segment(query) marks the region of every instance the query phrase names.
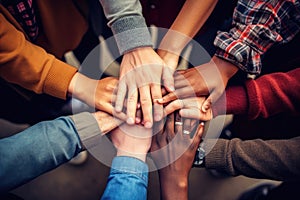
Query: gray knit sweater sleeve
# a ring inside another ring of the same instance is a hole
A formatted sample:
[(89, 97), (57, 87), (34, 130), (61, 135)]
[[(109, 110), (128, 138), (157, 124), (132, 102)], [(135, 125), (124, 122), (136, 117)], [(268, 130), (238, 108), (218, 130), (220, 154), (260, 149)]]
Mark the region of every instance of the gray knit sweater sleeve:
[(95, 145), (101, 138), (101, 131), (96, 120), (91, 113), (87, 112), (83, 112), (78, 114), (72, 115), (70, 116), (74, 123), (79, 136), (82, 143), (86, 149), (89, 149)]
[(300, 147), (300, 137), (290, 138), (292, 139), (278, 140), (263, 140), (259, 139), (243, 141), (237, 138), (230, 140), (223, 139), (213, 140), (208, 139), (206, 142), (207, 149), (211, 149), (205, 158), (205, 167), (209, 169), (215, 169), (226, 173), (233, 176), (243, 175), (248, 177), (270, 179), (282, 181), (288, 181), (299, 180), (300, 176), (300, 161), (299, 157)]
[(139, 47), (152, 46), (152, 42), (151, 37), (144, 18), (142, 14), (142, 6), (138, 0), (99, 0), (104, 10), (105, 15), (108, 20), (108, 26), (111, 27), (113, 33), (115, 38), (121, 55), (131, 50)]

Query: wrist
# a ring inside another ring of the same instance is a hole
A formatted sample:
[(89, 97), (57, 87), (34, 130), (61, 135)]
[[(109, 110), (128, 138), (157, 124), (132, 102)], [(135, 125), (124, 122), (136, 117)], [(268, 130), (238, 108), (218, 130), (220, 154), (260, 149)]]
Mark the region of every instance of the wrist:
[(223, 59), (216, 56), (213, 56), (212, 60), (216, 65), (223, 78), (224, 80), (224, 78), (228, 80), (235, 74), (238, 72), (239, 68), (235, 65), (228, 61)]
[(95, 92), (97, 84), (95, 84), (94, 80), (89, 78), (86, 76), (82, 74), (77, 72), (72, 78), (68, 88), (68, 95), (76, 98), (83, 101), (89, 105), (92, 106), (94, 106), (93, 102), (88, 101), (89, 99), (93, 99)]
[(124, 151), (120, 149), (117, 150), (117, 155), (115, 156), (121, 156), (132, 157), (143, 161), (144, 162), (146, 161), (146, 157), (147, 153), (137, 153), (126, 151)]
[(78, 79), (78, 74), (80, 73), (76, 72), (72, 78), (68, 87), (68, 95), (71, 96), (74, 94), (76, 80)]
[(193, 164), (193, 167), (201, 168), (205, 167), (205, 157), (206, 153), (205, 146), (205, 142), (202, 140), (200, 143), (198, 148), (196, 152)]
[(159, 173), (160, 181), (161, 192), (161, 196), (163, 200), (174, 199), (188, 199), (188, 176), (181, 177), (176, 174), (172, 175), (172, 173), (164, 174)]

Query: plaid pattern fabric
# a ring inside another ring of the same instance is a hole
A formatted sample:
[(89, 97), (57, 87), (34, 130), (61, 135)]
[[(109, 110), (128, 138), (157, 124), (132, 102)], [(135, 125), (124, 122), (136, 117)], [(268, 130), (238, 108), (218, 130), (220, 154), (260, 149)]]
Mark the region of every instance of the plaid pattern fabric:
[(259, 74), (261, 71), (261, 57), (274, 43), (284, 43), (289, 41), (300, 31), (300, 5), (299, 0), (272, 0), (268, 1), (262, 0), (239, 0), (235, 9), (233, 16), (233, 20), (232, 27), (229, 32), (218, 32), (216, 39), (215, 37), (214, 45), (218, 48), (215, 55), (237, 65), (242, 70), (251, 74)]
[(6, 0), (8, 1), (3, 1), (3, 4), (14, 17), (19, 23), (32, 41), (36, 39), (39, 30), (35, 14), (32, 3), (32, 0), (16, 0), (10, 1), (12, 0)]

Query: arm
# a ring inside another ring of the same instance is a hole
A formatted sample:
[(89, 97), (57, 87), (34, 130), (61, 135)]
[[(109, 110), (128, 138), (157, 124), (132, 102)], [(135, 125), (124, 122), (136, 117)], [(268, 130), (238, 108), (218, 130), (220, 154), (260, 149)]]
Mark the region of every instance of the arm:
[(176, 70), (178, 62), (178, 58), (181, 52), (186, 45), (197, 33), (201, 28), (208, 18), (217, 4), (217, 0), (187, 0), (184, 4), (178, 15), (167, 33), (160, 44), (158, 51), (158, 53), (162, 58), (167, 65), (175, 70)]
[(243, 175), (254, 178), (261, 178), (285, 181), (289, 181), (298, 180), (300, 175), (300, 162), (298, 154), (300, 147), (299, 143), (300, 137), (297, 137), (285, 140), (268, 140), (264, 141), (259, 139), (253, 140), (243, 141), (237, 138), (230, 140), (220, 139), (216, 141), (208, 139), (206, 142), (207, 149), (211, 149), (205, 157), (205, 167), (209, 169), (215, 169), (220, 170), (233, 176)]
[(267, 118), (280, 113), (299, 114), (300, 110), (298, 103), (300, 100), (300, 94), (294, 91), (300, 91), (300, 81), (298, 78), (300, 75), (300, 68), (298, 68), (285, 73), (281, 72), (268, 74), (260, 77), (254, 80), (251, 79), (247, 80), (243, 86), (234, 86), (228, 87), (224, 93), (208, 112), (203, 112), (199, 109), (203, 104), (206, 98), (202, 97), (194, 97), (173, 101), (166, 106), (164, 110), (167, 115), (179, 109), (182, 117), (198, 119), (207, 121), (219, 115), (227, 114), (242, 115), (246, 115), (252, 120), (261, 117)]
[(260, 0), (258, 1), (250, 0), (252, 1), (238, 1), (238, 2), (233, 15), (233, 26), (229, 32), (219, 32), (216, 37), (214, 43), (217, 48), (216, 56), (232, 63), (237, 66), (242, 70), (248, 73), (255, 74), (259, 74), (261, 71), (261, 57), (274, 43), (282, 43), (290, 41), (299, 31), (299, 19), (296, 18), (299, 16), (299, 3), (295, 1), (277, 1), (269, 2)]
[(0, 39), (1, 43), (0, 48), (0, 76), (7, 81), (21, 86), (29, 90), (31, 90), (37, 93), (46, 93), (53, 96), (64, 99), (66, 98), (68, 86), (77, 69), (57, 59), (52, 55), (48, 54), (45, 50), (27, 41), (23, 33), (19, 31), (8, 22), (2, 14), (0, 14)]
[(17, 187), (29, 181), (46, 172), (51, 170), (68, 161), (84, 149), (81, 144), (74, 124), (70, 117), (62, 117), (51, 121), (41, 122), (15, 135), (0, 140), (0, 153), (1, 157), (0, 162), (0, 176), (1, 180), (0, 185), (0, 191), (8, 191)]
[(146, 129), (142, 126), (138, 125), (130, 126), (125, 124), (118, 128), (111, 133), (111, 138), (114, 145), (117, 149), (117, 154), (112, 163), (111, 169), (106, 188), (103, 195), (101, 199), (139, 199), (141, 200), (146, 199), (147, 195), (148, 175), (148, 167), (145, 162), (147, 153), (151, 145), (152, 129)]
[(152, 47), (152, 42), (151, 37), (149, 32), (144, 18), (142, 14), (142, 8), (140, 2), (137, 0), (109, 1), (111, 0), (99, 0), (104, 10), (105, 15), (108, 20), (108, 25), (112, 30), (115, 38), (121, 55), (138, 47), (144, 47), (148, 46)]
[(229, 87), (226, 91), (226, 97), (221, 98), (216, 104), (212, 106), (213, 110), (213, 115), (214, 117), (218, 115), (226, 113), (229, 114), (236, 114), (247, 115), (249, 119), (254, 119), (260, 117), (266, 118), (279, 113), (283, 112), (293, 114), (299, 114), (300, 110), (298, 103), (300, 100), (300, 94), (294, 91), (299, 91), (300, 84), (300, 80), (298, 78), (300, 75), (300, 68), (298, 68), (285, 73), (279, 72), (266, 75), (260, 77), (255, 80), (247, 80), (244, 86), (237, 86)]
[(0, 191), (7, 191), (17, 187), (35, 178), (40, 175), (53, 169), (70, 160), (71, 159), (84, 149), (83, 145), (84, 143), (86, 149), (91, 148), (88, 145), (94, 136), (107, 133), (121, 123), (120, 121), (114, 119), (107, 114), (99, 112), (93, 114), (85, 112), (68, 117), (61, 117), (51, 121), (41, 122), (17, 134), (0, 140), (0, 176), (1, 180), (0, 187)]
[[(177, 114), (176, 118), (173, 113), (167, 117), (165, 128), (163, 124), (164, 123), (156, 124), (154, 131), (155, 135), (153, 137), (151, 149), (151, 156), (158, 170), (160, 183), (161, 193), (161, 199), (188, 199), (188, 181), (189, 173), (193, 163), (195, 154), (201, 138), (203, 132), (204, 126), (203, 122), (200, 124), (197, 130), (195, 130), (192, 125), (189, 130), (193, 136), (188, 134), (184, 134), (182, 130), (183, 129), (182, 125), (175, 124), (175, 117), (177, 122), (181, 122), (181, 118)], [(192, 134), (192, 129), (196, 132)], [(195, 123), (197, 126), (199, 125)]]
[[(0, 14), (0, 39), (1, 43), (0, 48), (0, 76), (7, 81), (18, 85), (39, 94), (44, 93), (63, 99), (66, 99), (67, 95), (69, 95), (79, 99), (91, 106), (103, 111), (113, 114), (112, 98), (114, 90), (118, 81), (114, 78), (107, 78), (99, 80), (91, 79), (77, 72), (77, 69), (55, 58), (53, 55), (49, 54), (43, 49), (26, 40), (25, 35), (19, 31), (6, 20), (4, 16)], [(124, 119), (124, 114), (121, 113), (117, 116)]]
[[(130, 124), (134, 124), (136, 116), (135, 116), (138, 99), (139, 95), (143, 112), (144, 127), (151, 128), (153, 123), (152, 104), (156, 104), (154, 107), (154, 119), (157, 121), (162, 118), (162, 106), (155, 103), (155, 100), (161, 98), (161, 77), (164, 64), (162, 60), (152, 48), (152, 41), (142, 13), (141, 3), (137, 0), (114, 1), (100, 0), (103, 7), (106, 17), (109, 21), (108, 25), (110, 26), (114, 34), (120, 53), (120, 54), (124, 54), (120, 68), (120, 79), (115, 106), (115, 110), (119, 113), (123, 111), (123, 105), (125, 101), (125, 97), (128, 96), (127, 107), (126, 105), (127, 123)], [(173, 82), (167, 81), (172, 79), (171, 73), (167, 75), (169, 76), (164, 78), (166, 87), (171, 91), (173, 87)]]

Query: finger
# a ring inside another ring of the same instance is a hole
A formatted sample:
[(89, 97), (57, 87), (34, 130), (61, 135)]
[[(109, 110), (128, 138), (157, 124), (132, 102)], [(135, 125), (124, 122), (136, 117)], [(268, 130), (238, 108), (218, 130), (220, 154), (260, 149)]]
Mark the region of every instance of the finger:
[(119, 120), (126, 121), (127, 119), (127, 115), (125, 113), (121, 112), (116, 112), (114, 109), (112, 115), (116, 118), (121, 119)]
[(180, 134), (180, 136), (183, 130), (183, 121), (181, 117), (178, 112), (174, 112), (175, 116), (175, 121), (174, 126), (175, 124), (174, 128), (175, 134)]
[(211, 96), (209, 96), (204, 102), (202, 105), (201, 109), (203, 113), (204, 112), (205, 113), (211, 108), (212, 100), (213, 97)]
[(153, 100), (154, 110), (153, 108), (154, 112), (154, 120), (156, 121), (160, 121), (162, 119), (163, 115), (163, 105), (159, 104), (157, 101), (162, 98), (161, 88), (159, 84), (152, 84), (151, 87), (151, 95)]
[(174, 73), (173, 78), (174, 76), (174, 81), (182, 79), (186, 79), (184, 75), (182, 74), (184, 74), (186, 70), (178, 70)]
[(153, 136), (157, 134), (158, 134), (162, 135), (164, 131), (164, 120), (161, 120), (161, 121), (154, 123), (153, 128)]
[(183, 100), (184, 101), (185, 100), (178, 99), (174, 101), (173, 101), (166, 106), (165, 106), (164, 110), (164, 114), (167, 115), (168, 115), (176, 110), (182, 109), (184, 104)]
[(174, 75), (174, 70), (173, 70), (170, 68), (165, 66), (164, 65), (163, 70), (162, 78), (164, 86), (168, 92), (172, 92), (175, 91), (174, 82), (173, 73)]
[(189, 118), (196, 119), (200, 120), (201, 116), (201, 113), (199, 109), (195, 107), (192, 107), (188, 108), (184, 108), (179, 111), (180, 115), (185, 118)]
[(176, 96), (175, 92), (172, 92), (168, 94), (161, 99), (160, 99), (157, 101), (161, 104), (169, 103), (169, 102), (174, 100), (177, 99), (177, 94)]
[(142, 117), (142, 110), (141, 109), (137, 109), (135, 121), (136, 125), (137, 124), (141, 123)]
[(126, 115), (127, 113), (127, 118), (126, 122), (131, 125), (135, 123), (135, 117), (137, 104), (138, 96), (137, 88), (132, 85), (129, 89), (128, 94), (127, 104), (127, 108)]
[(164, 96), (168, 93), (166, 89), (163, 87), (161, 89), (162, 96)]
[(173, 138), (175, 136), (174, 129), (174, 125), (175, 121), (174, 117), (174, 113), (173, 113), (169, 115), (168, 114), (166, 121), (166, 131), (164, 132), (167, 132), (168, 136), (169, 137)]
[(200, 142), (204, 132), (204, 126), (205, 126), (204, 122), (201, 122), (197, 128), (197, 129), (194, 136), (193, 143), (196, 144), (198, 145), (196, 146), (198, 146)]
[(174, 85), (175, 83), (175, 88), (177, 89), (190, 86), (190, 82), (184, 77), (182, 78), (173, 80), (175, 81)]
[(183, 136), (189, 136), (190, 138), (192, 131), (191, 119), (186, 118), (182, 121), (184, 122), (183, 125)]
[(189, 86), (186, 87), (178, 89), (176, 89), (175, 94), (177, 98), (182, 99), (193, 97), (196, 97), (196, 94), (193, 88)]
[(117, 112), (121, 112), (123, 108), (124, 99), (125, 99), (127, 91), (127, 87), (125, 83), (125, 81), (120, 81), (118, 87), (117, 94), (115, 102), (115, 111)]
[(140, 98), (140, 102), (143, 114), (143, 120), (145, 124), (144, 126), (147, 128), (152, 128), (153, 123), (152, 114), (152, 101), (150, 92), (150, 88), (149, 85), (146, 85), (139, 88)]

